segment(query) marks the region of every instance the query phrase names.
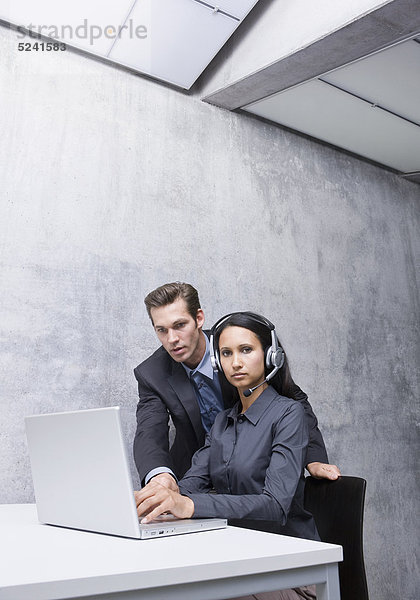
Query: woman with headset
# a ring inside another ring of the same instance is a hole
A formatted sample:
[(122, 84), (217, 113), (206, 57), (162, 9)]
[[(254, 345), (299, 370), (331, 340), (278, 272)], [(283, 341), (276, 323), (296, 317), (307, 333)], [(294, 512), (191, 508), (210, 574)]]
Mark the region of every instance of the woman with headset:
[[(308, 434), (302, 405), (291, 398), (297, 386), (291, 376), (286, 356), (278, 340), (274, 325), (262, 316), (247, 312), (238, 312), (225, 316), (216, 323), (211, 332), (210, 344), (213, 364), (238, 391), (238, 402), (234, 407), (219, 414), (206, 439), (205, 445), (194, 455), (191, 468), (179, 483), (180, 494), (151, 481), (135, 496), (139, 515), (145, 515), (141, 522), (147, 523), (166, 511), (180, 518), (224, 517), (233, 525), (310, 539), (319, 540), (313, 517), (303, 508), (304, 471)], [(316, 599), (314, 585), (309, 587), (259, 594), (257, 598), (268, 600)]]

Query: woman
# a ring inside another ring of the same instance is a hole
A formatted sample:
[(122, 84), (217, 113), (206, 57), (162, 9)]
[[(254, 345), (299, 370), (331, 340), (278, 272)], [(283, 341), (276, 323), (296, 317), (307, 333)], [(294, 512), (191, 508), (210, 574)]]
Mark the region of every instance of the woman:
[[(312, 516), (303, 508), (304, 468), (308, 434), (302, 406), (291, 398), (296, 387), (291, 376), (283, 349), (279, 346), (274, 327), (267, 319), (253, 313), (233, 313), (220, 320), (214, 327), (211, 334), (214, 364), (238, 391), (238, 401), (236, 405), (218, 415), (203, 447), (194, 455), (191, 468), (179, 483), (180, 494), (152, 482), (136, 494), (139, 515), (146, 515), (141, 521), (146, 523), (167, 511), (180, 518), (225, 517), (234, 525), (311, 539), (319, 539)], [(314, 586), (258, 595), (261, 599), (315, 598)], [(213, 488), (217, 493), (209, 493)]]

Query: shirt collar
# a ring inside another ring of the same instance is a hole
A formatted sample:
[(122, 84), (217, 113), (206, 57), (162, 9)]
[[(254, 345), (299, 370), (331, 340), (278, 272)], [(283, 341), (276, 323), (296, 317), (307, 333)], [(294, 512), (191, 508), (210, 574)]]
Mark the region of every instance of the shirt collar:
[(211, 364), (210, 355), (210, 346), (208, 337), (204, 334), (206, 345), (206, 349), (203, 357), (201, 361), (197, 367), (193, 369), (191, 369), (183, 363), (181, 363), (185, 370), (189, 378), (190, 378), (192, 374), (198, 372), (212, 380), (214, 379), (214, 373), (215, 373)]
[[(245, 412), (243, 416), (254, 425), (256, 425), (261, 417), (272, 402), (278, 395), (275, 389), (269, 385)], [(240, 402), (237, 402), (229, 412), (227, 416), (233, 419), (237, 418), (240, 413)]]

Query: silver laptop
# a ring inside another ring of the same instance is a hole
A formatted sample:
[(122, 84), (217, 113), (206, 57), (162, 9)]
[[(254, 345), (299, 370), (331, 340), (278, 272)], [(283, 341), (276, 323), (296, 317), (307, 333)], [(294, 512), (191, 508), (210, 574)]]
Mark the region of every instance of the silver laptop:
[(121, 427), (119, 407), (105, 408), (25, 417), (26, 430), (38, 516), (41, 523), (133, 538), (143, 539), (187, 533), (226, 527), (226, 519), (195, 519), (181, 520), (168, 516), (147, 524), (141, 524), (137, 514), (129, 468)]

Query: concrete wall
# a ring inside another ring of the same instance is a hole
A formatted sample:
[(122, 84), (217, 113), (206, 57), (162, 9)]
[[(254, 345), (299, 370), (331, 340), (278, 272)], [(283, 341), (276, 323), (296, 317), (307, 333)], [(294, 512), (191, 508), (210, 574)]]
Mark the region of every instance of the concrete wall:
[(247, 116), (224, 111), (166, 87), (71, 52), (51, 53), (18, 53), (15, 33), (0, 27), (0, 146), (1, 364), (0, 503), (33, 502), (33, 493), (22, 417), (34, 413), (121, 404), (127, 446), (132, 442), (137, 389), (131, 369), (158, 346), (141, 303), (145, 293), (163, 282), (177, 279), (190, 281), (199, 288), (209, 323), (229, 310), (248, 309), (261, 312), (274, 321), (290, 357), (294, 378), (307, 392), (320, 421), (331, 459), (346, 473), (368, 478), (365, 545), (371, 600), (398, 598), (417, 600), (417, 586), (415, 500), (418, 488), (416, 421), (418, 389), (418, 300), (415, 265), (419, 252), (419, 187), (379, 168)]

